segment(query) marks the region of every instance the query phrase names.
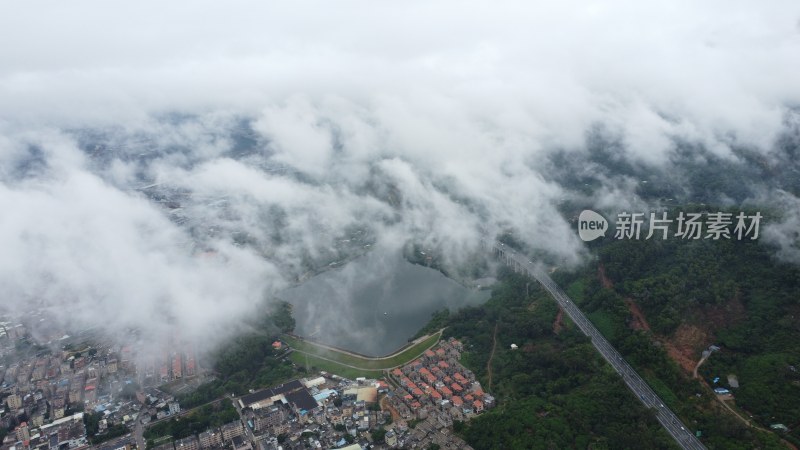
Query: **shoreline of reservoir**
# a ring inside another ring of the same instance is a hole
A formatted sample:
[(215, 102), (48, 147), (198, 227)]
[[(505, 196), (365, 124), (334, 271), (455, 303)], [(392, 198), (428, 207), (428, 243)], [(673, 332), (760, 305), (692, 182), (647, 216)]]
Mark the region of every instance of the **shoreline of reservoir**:
[(433, 313), (444, 308), (456, 310), (462, 307), (478, 305), (489, 299), (489, 289), (471, 289), (446, 276), (437, 270), (407, 261), (400, 252), (379, 252), (373, 251), (332, 270), (327, 270), (281, 292), (278, 297), (292, 304), (296, 327), (293, 333), (306, 339), (369, 357), (388, 354), (405, 345), (427, 324)]

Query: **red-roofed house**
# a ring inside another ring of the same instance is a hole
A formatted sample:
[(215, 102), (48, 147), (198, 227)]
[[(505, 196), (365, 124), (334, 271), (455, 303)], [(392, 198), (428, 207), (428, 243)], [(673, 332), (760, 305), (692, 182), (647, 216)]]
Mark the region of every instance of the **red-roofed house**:
[(425, 356), (431, 358), (435, 356), (435, 353), (431, 350), (429, 349), (424, 352), (424, 354)]
[(420, 388), (416, 388), (412, 390), (412, 394), (416, 397), (418, 398), (422, 396), (423, 394), (422, 390), (418, 389)]
[(453, 394), (451, 390), (446, 386), (444, 386), (438, 390), (445, 398), (450, 398)]
[(459, 393), (463, 391), (463, 388), (457, 383), (453, 383), (449, 386), (453, 389), (454, 392)]
[(475, 409), (478, 413), (482, 412), (484, 408), (483, 403), (479, 400), (475, 400), (473, 403), (473, 405)]
[(449, 368), (449, 364), (445, 361), (439, 361), (438, 364), (439, 367), (443, 369), (447, 369)]
[(463, 401), (460, 397), (456, 396), (453, 396), (451, 400), (454, 406), (459, 407), (463, 405)]
[(393, 375), (397, 377), (402, 377), (402, 372), (399, 368), (395, 368), (392, 372)]

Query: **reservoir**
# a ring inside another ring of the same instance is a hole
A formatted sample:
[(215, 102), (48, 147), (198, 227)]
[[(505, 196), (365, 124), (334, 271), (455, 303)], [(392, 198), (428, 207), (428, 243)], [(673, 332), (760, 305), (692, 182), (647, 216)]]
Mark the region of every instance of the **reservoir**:
[(446, 307), (453, 311), (465, 306), (483, 304), (490, 296), (490, 290), (475, 290), (462, 286), (438, 271), (406, 261), (399, 252), (390, 254), (373, 251), (339, 268), (324, 272), (280, 293), (279, 297), (291, 303), (296, 324), (295, 333), (315, 341), (371, 356), (382, 356), (392, 352), (402, 346), (430, 320), (432, 313)]

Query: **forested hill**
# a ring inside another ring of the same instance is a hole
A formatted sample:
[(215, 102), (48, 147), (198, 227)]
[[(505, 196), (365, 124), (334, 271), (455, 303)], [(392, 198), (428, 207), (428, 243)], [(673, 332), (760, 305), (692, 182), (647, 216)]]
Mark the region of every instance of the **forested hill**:
[[(556, 273), (556, 278), (613, 344), (661, 389), (661, 393), (672, 401), (683, 415), (701, 423), (714, 415), (726, 424), (733, 417), (734, 422), (720, 428), (721, 435), (708, 437), (717, 448), (732, 448), (721, 437), (728, 436), (732, 442), (745, 441), (757, 433), (746, 422), (767, 430), (771, 425), (784, 424), (790, 431), (770, 433), (800, 446), (800, 268), (773, 258), (774, 250), (757, 241), (668, 239), (664, 240), (606, 240), (595, 248), (599, 260), (578, 273)], [(711, 344), (720, 347), (698, 369), (699, 379), (693, 379), (692, 373), (703, 353)], [(710, 390), (719, 387), (730, 389), (734, 395), (723, 403)], [(739, 387), (730, 386), (729, 375), (737, 382)], [(710, 401), (697, 399), (697, 393)]]
[[(465, 424), (456, 424), (455, 428), (475, 449), (586, 449), (675, 448), (670, 437), (663, 431), (655, 419), (635, 398), (595, 351), (588, 341), (565, 317), (561, 317), (553, 300), (532, 281), (506, 272), (487, 303), (479, 307), (466, 308), (452, 314), (439, 313), (429, 326), (446, 325), (445, 335), (462, 338), (467, 348), (462, 361), (478, 376), (485, 389), (498, 397), (499, 406)], [(511, 343), (517, 344), (520, 349), (510, 350)], [(487, 369), (491, 358), (491, 376)]]

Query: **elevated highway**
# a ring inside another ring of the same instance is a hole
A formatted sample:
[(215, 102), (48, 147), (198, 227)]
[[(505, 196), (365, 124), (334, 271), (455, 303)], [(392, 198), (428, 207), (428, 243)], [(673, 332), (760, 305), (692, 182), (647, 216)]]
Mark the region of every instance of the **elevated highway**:
[(484, 240), (483, 245), (491, 250), (516, 272), (526, 274), (538, 281), (551, 295), (565, 312), (585, 335), (589, 337), (593, 345), (602, 356), (623, 379), (625, 383), (647, 408), (654, 410), (657, 419), (682, 449), (702, 449), (706, 448), (700, 441), (663, 402), (643, 379), (625, 360), (622, 356), (605, 338), (586, 317), (574, 303), (540, 266), (514, 250), (497, 241)]

